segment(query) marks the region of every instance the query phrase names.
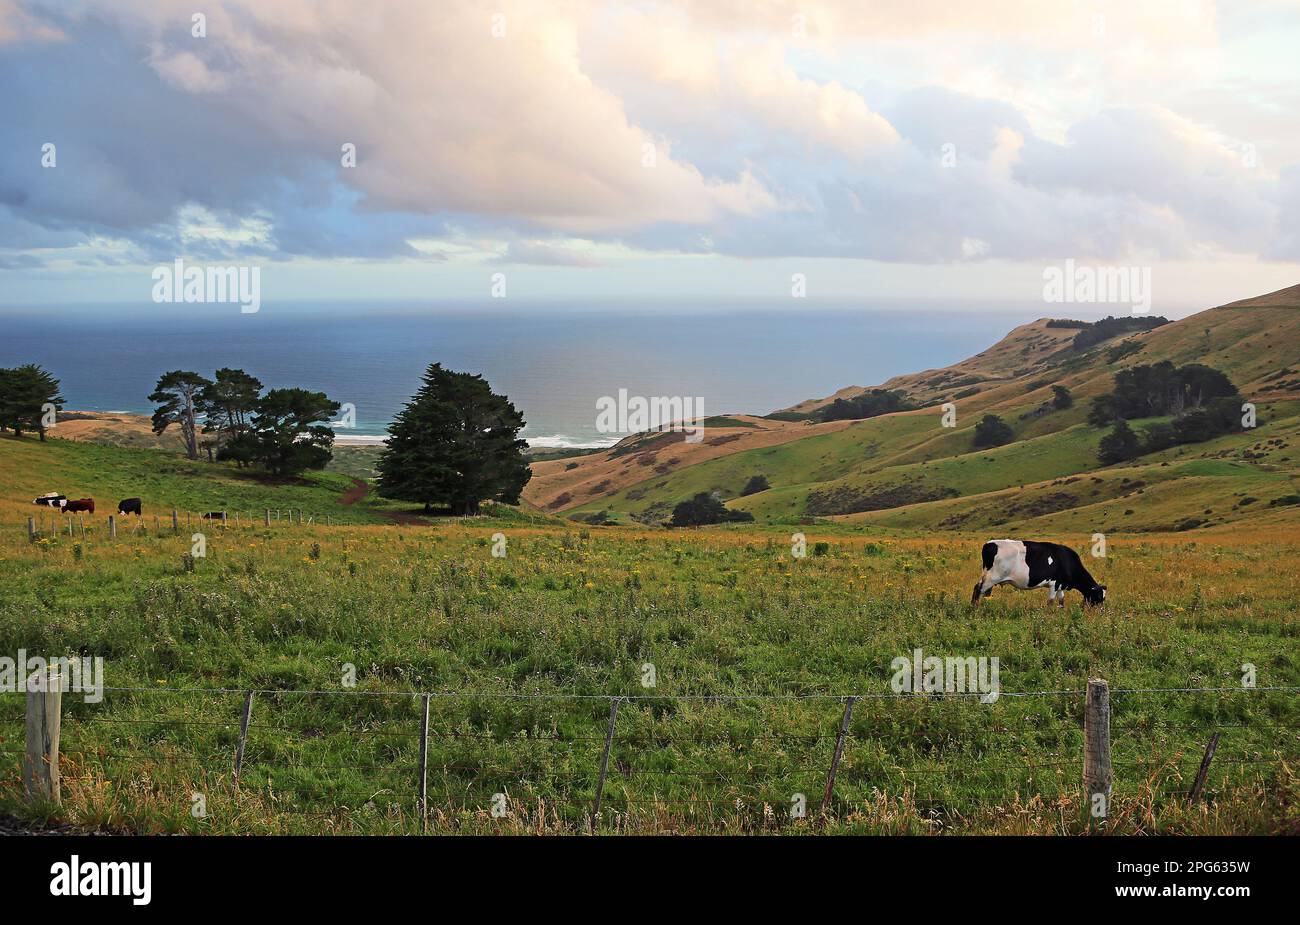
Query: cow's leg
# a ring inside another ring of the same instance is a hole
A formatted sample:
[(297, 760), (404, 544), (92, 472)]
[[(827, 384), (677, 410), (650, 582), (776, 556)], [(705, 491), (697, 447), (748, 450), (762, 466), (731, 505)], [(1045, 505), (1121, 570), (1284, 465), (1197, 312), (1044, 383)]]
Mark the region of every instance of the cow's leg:
[(981, 596), (983, 581), (983, 576), (975, 583), (970, 605), (977, 605)]

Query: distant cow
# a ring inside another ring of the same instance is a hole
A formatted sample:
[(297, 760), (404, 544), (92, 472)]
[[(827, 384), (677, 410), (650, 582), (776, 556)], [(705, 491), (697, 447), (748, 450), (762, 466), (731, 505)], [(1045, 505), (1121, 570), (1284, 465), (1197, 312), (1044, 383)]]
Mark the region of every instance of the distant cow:
[(1049, 601), (1057, 601), (1063, 608), (1066, 591), (1080, 590), (1086, 603), (1093, 606), (1102, 604), (1106, 595), (1106, 587), (1097, 583), (1085, 568), (1078, 554), (1067, 546), (1055, 543), (1004, 539), (986, 542), (982, 549), (983, 573), (974, 588), (971, 604), (977, 604), (981, 596), (989, 596), (994, 586), (1008, 583), (1021, 590), (1042, 587), (1049, 588)]
[(68, 500), (63, 508), (65, 513), (70, 513), (85, 512), (93, 514), (95, 510), (95, 503), (92, 497), (75, 500)]
[(54, 492), (50, 492), (42, 495), (33, 500), (33, 504), (45, 506), (62, 508), (67, 502), (66, 496)]
[(130, 498), (119, 501), (117, 515), (133, 514), (142, 515), (142, 499), (138, 498)]
[(202, 519), (213, 520), (225, 520), (226, 516), (225, 512), (210, 512), (202, 514)]

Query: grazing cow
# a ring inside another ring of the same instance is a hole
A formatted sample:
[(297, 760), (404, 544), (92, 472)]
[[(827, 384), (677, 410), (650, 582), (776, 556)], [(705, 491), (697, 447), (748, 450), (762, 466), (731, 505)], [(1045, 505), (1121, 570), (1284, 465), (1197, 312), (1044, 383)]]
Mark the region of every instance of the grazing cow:
[(202, 514), (202, 519), (213, 520), (225, 520), (226, 517), (225, 512), (210, 512)]
[(33, 504), (45, 506), (62, 508), (67, 502), (66, 496), (53, 492), (48, 492), (34, 499)]
[(129, 498), (119, 501), (117, 513), (121, 515), (131, 514), (142, 515), (142, 498)]
[(85, 512), (93, 514), (95, 510), (95, 503), (92, 497), (75, 500), (68, 500), (63, 508), (65, 513), (70, 513)]
[(1009, 583), (1021, 590), (1046, 586), (1049, 590), (1049, 601), (1057, 601), (1062, 608), (1067, 590), (1079, 590), (1088, 605), (1101, 605), (1105, 599), (1106, 587), (1097, 583), (1085, 568), (1078, 554), (1070, 547), (1055, 543), (1004, 539), (986, 542), (982, 549), (983, 573), (974, 588), (971, 604), (977, 604), (981, 596), (989, 596), (994, 586)]

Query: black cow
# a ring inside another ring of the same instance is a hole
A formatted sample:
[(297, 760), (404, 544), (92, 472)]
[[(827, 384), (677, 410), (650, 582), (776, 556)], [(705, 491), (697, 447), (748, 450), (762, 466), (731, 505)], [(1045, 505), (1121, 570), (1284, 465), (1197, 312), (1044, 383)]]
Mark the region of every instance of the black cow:
[(202, 514), (202, 519), (213, 520), (225, 520), (226, 518), (225, 512), (210, 512)]
[(117, 515), (135, 514), (142, 515), (142, 499), (138, 498), (130, 498), (119, 501)]
[(1021, 590), (1046, 586), (1049, 590), (1049, 601), (1057, 601), (1062, 608), (1067, 590), (1080, 590), (1086, 603), (1094, 606), (1103, 604), (1106, 594), (1106, 587), (1097, 583), (1085, 568), (1078, 554), (1068, 546), (1048, 542), (1007, 540), (988, 541), (982, 548), (983, 572), (973, 591), (971, 603), (976, 605), (982, 596), (990, 596), (993, 587), (1008, 583)]

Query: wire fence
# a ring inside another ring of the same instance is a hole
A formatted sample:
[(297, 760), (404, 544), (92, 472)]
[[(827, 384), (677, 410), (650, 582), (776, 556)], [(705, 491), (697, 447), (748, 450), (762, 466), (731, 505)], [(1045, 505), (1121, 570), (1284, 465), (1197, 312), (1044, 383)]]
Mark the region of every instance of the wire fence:
[[(1078, 800), (1083, 770), (1085, 690), (1003, 692), (990, 704), (978, 695), (876, 692), (856, 694), (575, 694), (500, 692), (108, 687), (101, 704), (86, 704), (76, 694), (63, 697), (61, 770), (69, 785), (109, 780), (123, 787), (147, 777), (156, 792), (164, 777), (180, 799), (193, 791), (233, 793), (272, 812), (326, 817), (370, 812), (400, 820), (403, 828), (466, 819), (514, 819), (536, 807), (556, 823), (569, 827), (610, 826), (646, 813), (685, 819), (693, 825), (775, 826), (811, 817), (846, 818), (889, 800), (905, 804), (940, 829), (972, 816)], [(1300, 753), (1300, 688), (1111, 688), (1111, 742), (1116, 800), (1140, 793), (1155, 803), (1188, 799), (1212, 735), (1217, 746), (1200, 795), (1209, 801), (1240, 786), (1268, 787)], [(0, 760), (18, 763), (22, 754), (22, 695), (0, 697)]]
[(109, 505), (93, 513), (64, 510), (42, 506), (17, 525), (32, 541), (65, 537), (76, 539), (128, 537), (167, 537), (202, 528), (263, 528), (277, 526), (343, 525), (349, 522), (337, 514), (322, 514), (295, 508), (278, 509), (189, 511), (182, 509), (165, 509), (158, 513), (142, 514), (118, 514), (115, 507)]

